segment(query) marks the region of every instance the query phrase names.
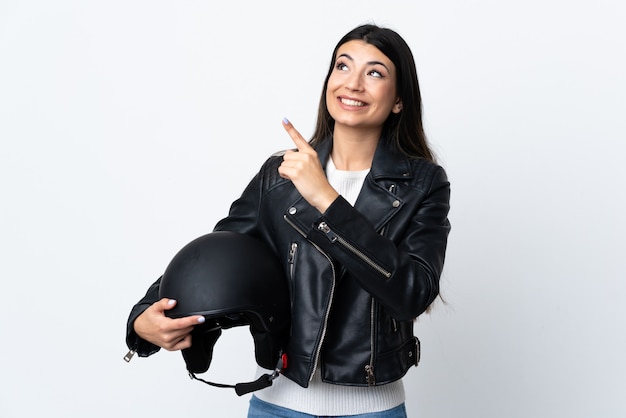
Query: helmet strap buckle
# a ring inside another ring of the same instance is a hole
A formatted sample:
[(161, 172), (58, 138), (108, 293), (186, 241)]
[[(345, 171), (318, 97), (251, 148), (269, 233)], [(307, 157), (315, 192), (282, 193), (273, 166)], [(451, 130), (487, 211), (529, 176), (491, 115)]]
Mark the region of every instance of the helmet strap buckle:
[(251, 382), (239, 383), (232, 385), (210, 382), (198, 377), (192, 372), (188, 370), (189, 377), (215, 387), (224, 388), (234, 388), (237, 395), (239, 396), (271, 386), (273, 382), (280, 374), (282, 370), (286, 368), (287, 364), (287, 355), (281, 352), (277, 363), (272, 374), (263, 374), (256, 380)]

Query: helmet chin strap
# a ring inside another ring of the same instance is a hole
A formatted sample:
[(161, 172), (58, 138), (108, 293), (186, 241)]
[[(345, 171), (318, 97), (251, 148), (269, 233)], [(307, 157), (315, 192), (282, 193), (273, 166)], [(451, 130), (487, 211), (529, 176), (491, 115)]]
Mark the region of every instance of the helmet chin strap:
[(281, 353), (281, 354), (274, 370), (271, 374), (264, 374), (254, 381), (239, 383), (232, 385), (210, 382), (198, 377), (193, 372), (188, 371), (189, 377), (215, 387), (224, 388), (234, 388), (237, 395), (241, 396), (248, 393), (263, 389), (272, 385), (274, 380), (279, 376), (281, 371), (287, 366), (286, 354)]

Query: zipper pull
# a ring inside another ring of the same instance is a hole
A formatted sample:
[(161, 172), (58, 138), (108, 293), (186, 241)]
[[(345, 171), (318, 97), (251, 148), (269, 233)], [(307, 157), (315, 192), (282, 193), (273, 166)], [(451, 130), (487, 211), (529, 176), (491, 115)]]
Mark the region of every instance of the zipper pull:
[(317, 229), (326, 234), (327, 238), (332, 242), (335, 242), (338, 238), (338, 237), (330, 228), (327, 224), (326, 222), (322, 222), (318, 225)]
[(372, 365), (367, 364), (366, 366), (365, 364), (366, 379), (368, 386), (371, 386), (375, 384), (374, 369)]
[(290, 250), (288, 254), (288, 262), (289, 264), (293, 264), (295, 260), (295, 255), (297, 248), (298, 244), (294, 242), (294, 243), (291, 244)]
[(130, 350), (129, 350), (127, 354), (123, 358), (127, 363), (131, 361), (136, 352), (136, 350), (132, 349)]

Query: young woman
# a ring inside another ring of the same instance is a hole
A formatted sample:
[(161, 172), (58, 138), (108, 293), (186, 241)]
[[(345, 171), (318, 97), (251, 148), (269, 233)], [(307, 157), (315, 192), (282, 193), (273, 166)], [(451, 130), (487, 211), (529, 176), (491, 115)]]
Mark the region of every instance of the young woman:
[[(278, 255), (290, 280), (292, 299), (291, 335), (286, 351), (290, 363), (271, 387), (255, 392), (250, 403), (249, 417), (295, 417), (360, 415), (382, 417), (406, 417), (402, 377), (419, 359), (419, 341), (413, 336), (413, 322), (437, 297), (450, 225), (448, 219), (450, 186), (443, 168), (436, 164), (422, 128), (420, 93), (413, 55), (405, 41), (393, 30), (365, 24), (344, 35), (335, 48), (320, 100), (316, 130), (308, 143), (288, 120), (282, 121), (296, 148), (270, 157), (231, 208), (229, 214), (214, 229), (241, 232), (264, 240)], [(190, 332), (204, 317), (198, 316), (170, 320), (164, 313), (175, 301), (149, 299), (150, 292), (130, 313), (127, 342), (142, 355), (149, 355), (160, 347), (170, 350), (185, 349), (192, 344)]]

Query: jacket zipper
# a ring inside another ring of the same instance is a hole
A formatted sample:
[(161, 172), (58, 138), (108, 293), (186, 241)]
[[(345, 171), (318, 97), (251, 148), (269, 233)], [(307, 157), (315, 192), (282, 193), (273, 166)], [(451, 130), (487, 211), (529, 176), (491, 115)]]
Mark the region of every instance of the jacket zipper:
[[(288, 256), (289, 272), (290, 296), (290, 312), (292, 312), (294, 303), (295, 289), (295, 262), (298, 245), (296, 242), (292, 242), (290, 248)], [(293, 334), (293, 324), (290, 324), (290, 328), (289, 332), (290, 338)]]
[(290, 248), (290, 250), (288, 256), (288, 262), (290, 265), (290, 274), (291, 278), (293, 278), (294, 268), (295, 259), (295, 255), (297, 251), (298, 245), (296, 242), (292, 242)]
[(374, 373), (373, 366), (369, 364), (368, 363), (365, 367), (366, 374), (366, 378), (368, 386), (373, 386), (375, 383)]
[(352, 245), (343, 238), (332, 231), (326, 222), (321, 222), (318, 226), (318, 230), (319, 230), (326, 234), (327, 238), (333, 243), (338, 242), (347, 249), (371, 267), (387, 278), (391, 278), (391, 272), (386, 270), (378, 264), (373, 261), (362, 252)]
[(289, 277), (291, 281), (293, 286), (295, 267), (295, 257), (297, 252), (298, 246), (297, 242), (292, 242), (290, 248), (288, 256), (289, 272)]
[[(315, 356), (314, 365), (309, 378), (310, 382), (312, 380), (318, 366), (322, 344), (325, 338), (330, 310), (334, 296), (336, 281), (336, 271), (331, 259), (318, 245), (310, 241), (309, 241), (328, 261), (331, 267), (332, 275), (332, 283), (329, 301), (324, 317), (322, 332), (315, 351)], [(298, 227), (284, 214), (284, 220), (289, 224), (304, 237), (306, 238), (306, 234)]]
[(366, 377), (366, 381), (369, 387), (375, 385), (374, 365), (375, 341), (375, 299), (371, 297), (370, 327), (371, 328), (370, 337), (370, 358), (369, 363), (365, 367)]
[(123, 358), (127, 363), (131, 361), (136, 352), (135, 348), (128, 351), (128, 352)]
[[(369, 387), (375, 385), (374, 363), (375, 357), (375, 325), (376, 319), (375, 300), (372, 296), (371, 301), (370, 324), (370, 358), (369, 363), (365, 365), (366, 381)], [(388, 189), (391, 194), (395, 189), (395, 184), (392, 184)], [(397, 324), (394, 318), (392, 318), (394, 330), (397, 332)], [(385, 235), (386, 229), (384, 226), (380, 232), (380, 235)]]

